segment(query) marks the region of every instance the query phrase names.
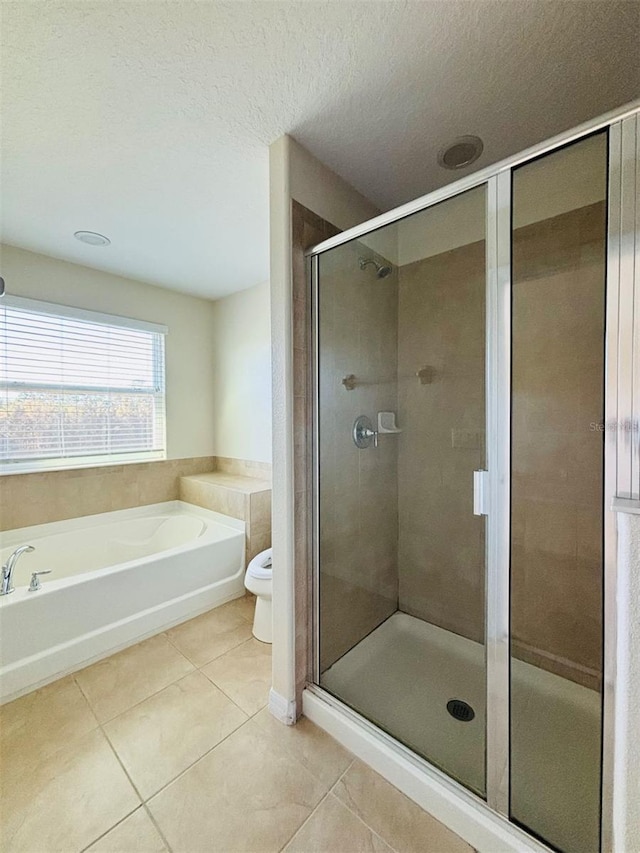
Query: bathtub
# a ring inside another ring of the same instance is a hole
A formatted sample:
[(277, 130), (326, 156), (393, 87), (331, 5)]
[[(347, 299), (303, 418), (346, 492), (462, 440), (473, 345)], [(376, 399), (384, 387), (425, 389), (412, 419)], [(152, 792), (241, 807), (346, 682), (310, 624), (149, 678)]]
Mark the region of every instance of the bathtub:
[[(3, 566), (8, 556), (20, 545), (33, 544), (35, 551), (21, 555), (13, 575), (14, 593), (0, 597), (0, 703), (9, 700), (244, 593), (245, 541), (244, 522), (179, 501), (163, 503), (19, 529), (0, 533), (0, 554)], [(34, 592), (27, 591), (32, 572), (51, 569), (53, 573), (41, 576), (42, 588)]]

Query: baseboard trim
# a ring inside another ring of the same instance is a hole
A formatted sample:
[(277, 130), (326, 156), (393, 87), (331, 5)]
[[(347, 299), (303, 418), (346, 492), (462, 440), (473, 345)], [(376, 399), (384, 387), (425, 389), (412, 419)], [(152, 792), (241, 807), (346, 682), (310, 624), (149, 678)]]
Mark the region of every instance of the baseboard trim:
[(269, 694), (269, 700), (268, 705), (270, 713), (281, 722), (287, 725), (294, 725), (297, 719), (297, 709), (295, 700), (288, 700), (272, 689)]
[(397, 743), (363, 719), (318, 688), (307, 688), (303, 694), (303, 712), (306, 717), (323, 729), (412, 800), (460, 836), (480, 853), (550, 853), (548, 848), (494, 812), (481, 800)]

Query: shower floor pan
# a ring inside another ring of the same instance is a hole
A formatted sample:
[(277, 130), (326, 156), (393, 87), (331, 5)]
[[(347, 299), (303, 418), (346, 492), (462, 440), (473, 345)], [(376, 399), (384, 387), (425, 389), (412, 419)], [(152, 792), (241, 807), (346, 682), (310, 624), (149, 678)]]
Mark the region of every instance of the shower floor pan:
[[(479, 644), (398, 611), (322, 674), (321, 686), (469, 788), (481, 793), (484, 787), (485, 676), (484, 647)], [(512, 762), (511, 811), (517, 821), (566, 853), (590, 853), (598, 849), (600, 783), (600, 696), (597, 692), (515, 659), (512, 663)], [(470, 704), (476, 716), (466, 722), (455, 718), (446, 707), (452, 698)]]

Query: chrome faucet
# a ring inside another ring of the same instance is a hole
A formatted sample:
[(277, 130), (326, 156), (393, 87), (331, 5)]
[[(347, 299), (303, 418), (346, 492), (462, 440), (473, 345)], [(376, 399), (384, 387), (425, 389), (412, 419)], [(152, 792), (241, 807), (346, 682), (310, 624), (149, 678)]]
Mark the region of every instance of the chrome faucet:
[(34, 546), (30, 545), (24, 545), (15, 550), (9, 557), (6, 563), (2, 568), (2, 574), (0, 591), (0, 595), (7, 595), (13, 592), (14, 588), (12, 584), (12, 578), (14, 569), (19, 558), (24, 552), (31, 552), (35, 550)]

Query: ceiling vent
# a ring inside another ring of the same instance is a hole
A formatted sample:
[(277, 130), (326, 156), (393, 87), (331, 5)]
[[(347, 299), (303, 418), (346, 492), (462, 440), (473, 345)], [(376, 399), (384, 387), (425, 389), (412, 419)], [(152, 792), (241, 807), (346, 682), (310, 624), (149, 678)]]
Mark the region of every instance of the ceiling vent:
[(464, 168), (475, 162), (481, 155), (483, 151), (483, 142), (479, 137), (471, 135), (459, 137), (439, 151), (437, 159), (440, 166), (449, 170), (455, 170)]
[(108, 246), (111, 242), (109, 238), (96, 232), (79, 230), (74, 233), (74, 237), (84, 243), (93, 246)]

